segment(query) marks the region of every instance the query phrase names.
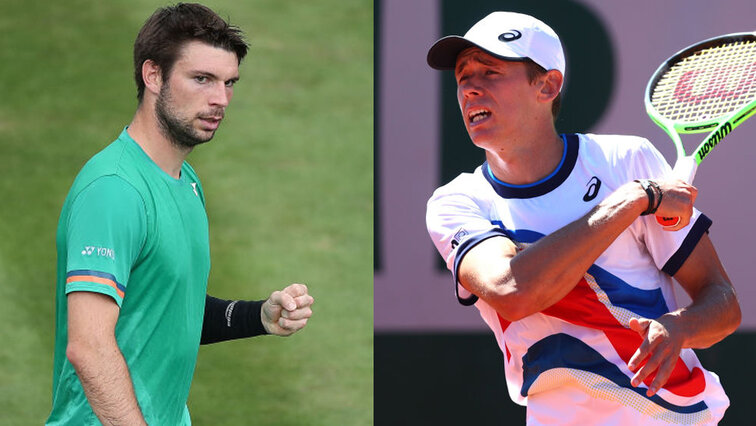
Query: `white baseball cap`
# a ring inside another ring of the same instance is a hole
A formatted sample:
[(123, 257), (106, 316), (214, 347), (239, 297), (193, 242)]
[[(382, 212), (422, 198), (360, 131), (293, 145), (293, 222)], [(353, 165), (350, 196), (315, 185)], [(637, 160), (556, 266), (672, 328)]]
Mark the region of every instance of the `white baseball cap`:
[(496, 57), (507, 60), (519, 61), (529, 58), (548, 71), (554, 69), (560, 71), (564, 77), (565, 71), (565, 59), (563, 49), (559, 38), (552, 28), (536, 18), (523, 14), (511, 12), (493, 12), (473, 25), (463, 37), (454, 35), (441, 38), (428, 50), (427, 61), (432, 68), (440, 70), (454, 70), (457, 56), (465, 49), (475, 46)]

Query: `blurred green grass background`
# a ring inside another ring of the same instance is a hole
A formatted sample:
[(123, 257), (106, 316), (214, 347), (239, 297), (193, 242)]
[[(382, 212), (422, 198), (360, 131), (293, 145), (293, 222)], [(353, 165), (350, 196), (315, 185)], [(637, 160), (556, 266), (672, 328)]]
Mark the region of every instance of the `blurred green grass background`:
[[(201, 347), (189, 403), (195, 425), (365, 425), (373, 422), (372, 236), (373, 22), (372, 1), (315, 0), (304, 2), (212, 0), (204, 3), (245, 31), (251, 47), (224, 122), (213, 141), (196, 149), (188, 158), (203, 180), (210, 223), (212, 262), (209, 292), (217, 297), (259, 299), (292, 282), (305, 282), (315, 298), (314, 316), (304, 331), (288, 339), (268, 336)], [(81, 0), (0, 2), (0, 308), (0, 425), (42, 424), (50, 411), (51, 399), (55, 270), (54, 236), (60, 208), (74, 177), (86, 160), (113, 140), (132, 117), (136, 104), (131, 62), (133, 41), (144, 20), (163, 3), (144, 0)]]

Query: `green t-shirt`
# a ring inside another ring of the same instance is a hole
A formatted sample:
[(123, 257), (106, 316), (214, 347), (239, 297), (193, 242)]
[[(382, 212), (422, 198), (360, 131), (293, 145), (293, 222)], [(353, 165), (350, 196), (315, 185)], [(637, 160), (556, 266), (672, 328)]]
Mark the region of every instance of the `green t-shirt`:
[(66, 357), (67, 335), (67, 294), (74, 291), (98, 292), (111, 296), (121, 308), (114, 334), (128, 366), (139, 405), (148, 423), (152, 425), (178, 425), (191, 424), (186, 403), (199, 348), (207, 283), (210, 267), (208, 225), (201, 185), (193, 169), (185, 162), (182, 167), (180, 178), (175, 180), (154, 163), (124, 129), (118, 139), (92, 158), (83, 168), (75, 180), (63, 206), (57, 232), (57, 253), (56, 330), (53, 385), (53, 407), (47, 424), (100, 425), (89, 404), (73, 367)]

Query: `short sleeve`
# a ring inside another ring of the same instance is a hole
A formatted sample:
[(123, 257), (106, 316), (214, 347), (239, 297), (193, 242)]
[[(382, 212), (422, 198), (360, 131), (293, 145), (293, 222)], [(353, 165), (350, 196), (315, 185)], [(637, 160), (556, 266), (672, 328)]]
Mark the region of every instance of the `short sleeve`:
[(484, 207), (476, 200), (468, 195), (460, 192), (447, 191), (442, 188), (436, 191), (427, 204), (426, 219), (426, 225), (431, 238), (453, 276), (456, 287), (457, 300), (464, 305), (471, 305), (478, 299), (461, 286), (457, 279), (457, 270), (462, 259), (467, 252), (481, 242), (489, 238), (497, 236), (507, 236), (505, 231), (491, 222)]
[(76, 291), (88, 291), (101, 293), (111, 296), (120, 307), (126, 294), (131, 269), (138, 257), (146, 237), (146, 213), (143, 200), (135, 188), (118, 176), (105, 176), (97, 179), (81, 191), (73, 201), (68, 218), (66, 237), (67, 257), (66, 274), (66, 294)]
[[(656, 222), (655, 215), (641, 216), (642, 233), (646, 246), (657, 267), (670, 276), (674, 276), (712, 224), (709, 218), (695, 208), (690, 223), (687, 227), (677, 231), (666, 231)], [(670, 176), (671, 168), (658, 150), (648, 140), (642, 139), (637, 151), (633, 157), (633, 163), (630, 169), (632, 174), (631, 179), (656, 178)]]

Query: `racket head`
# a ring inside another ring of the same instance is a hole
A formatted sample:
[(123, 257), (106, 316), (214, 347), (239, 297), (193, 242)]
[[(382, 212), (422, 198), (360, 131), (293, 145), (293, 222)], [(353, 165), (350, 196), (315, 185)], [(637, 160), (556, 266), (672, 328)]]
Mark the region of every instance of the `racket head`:
[[(730, 116), (756, 101), (756, 33), (734, 33), (705, 40), (683, 49), (665, 61), (655, 72), (647, 85), (644, 98), (646, 110), (649, 116), (672, 137), (676, 144), (680, 143), (676, 134), (698, 133), (710, 131), (719, 125)], [(739, 120), (743, 120), (756, 112), (752, 109), (744, 112)]]

